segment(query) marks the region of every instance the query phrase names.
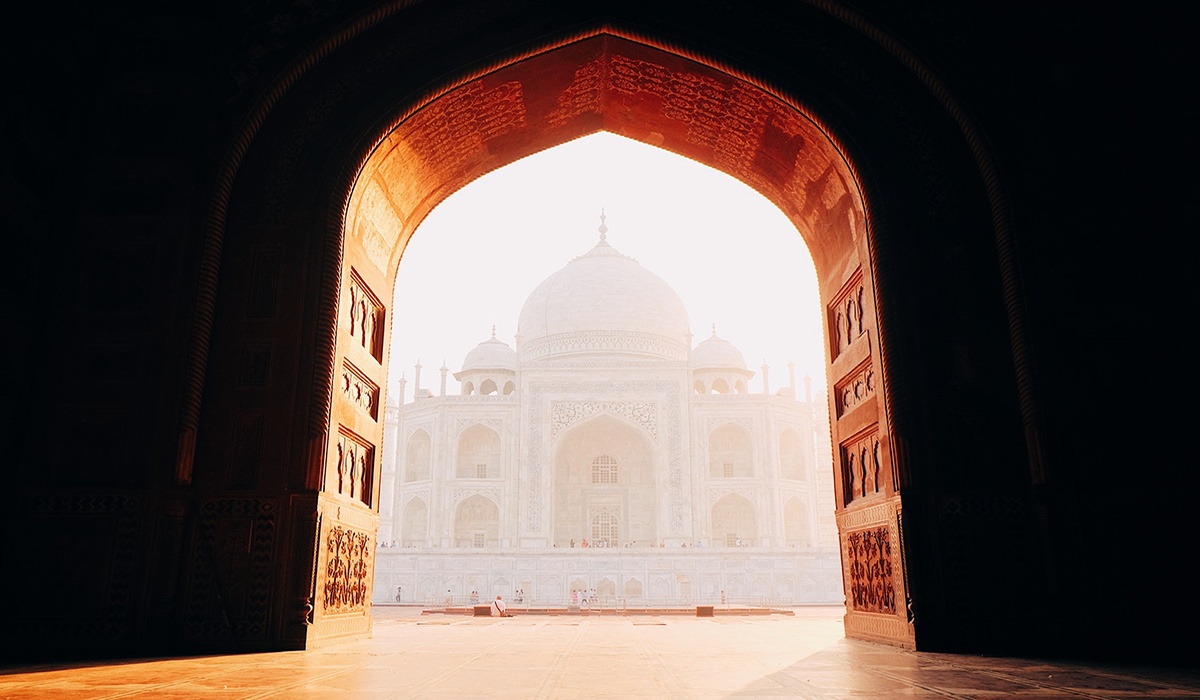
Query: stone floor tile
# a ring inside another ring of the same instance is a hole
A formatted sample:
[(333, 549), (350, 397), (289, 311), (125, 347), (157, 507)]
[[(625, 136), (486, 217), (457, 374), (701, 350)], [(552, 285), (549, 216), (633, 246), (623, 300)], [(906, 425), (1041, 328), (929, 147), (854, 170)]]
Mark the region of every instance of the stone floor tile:
[(423, 616), (413, 609), (377, 608), (374, 638), (308, 651), (0, 669), (0, 698), (51, 700), (183, 699), (200, 700), (388, 700), (417, 698), (495, 700), (651, 699), (800, 698), (815, 700), (918, 698), (1028, 699), (1062, 697), (1122, 700), (1129, 698), (1200, 698), (1200, 674), (1186, 669), (1146, 669), (961, 655), (919, 653), (842, 638), (840, 609), (799, 609), (795, 616), (712, 618), (665, 616), (516, 617), (501, 620)]

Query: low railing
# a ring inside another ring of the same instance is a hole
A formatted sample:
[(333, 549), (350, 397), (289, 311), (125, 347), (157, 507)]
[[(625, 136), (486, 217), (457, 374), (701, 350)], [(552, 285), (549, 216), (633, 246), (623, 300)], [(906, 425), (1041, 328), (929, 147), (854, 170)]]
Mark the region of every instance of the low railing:
[[(713, 598), (706, 596), (631, 596), (597, 595), (577, 598), (566, 596), (519, 596), (505, 597), (504, 601), (509, 609), (515, 611), (546, 610), (561, 610), (603, 613), (639, 612), (653, 610), (672, 610), (689, 611), (698, 606), (711, 606), (718, 610), (726, 609), (773, 610), (789, 608), (793, 605), (780, 599), (763, 596), (720, 596)], [(430, 599), (419, 602), (425, 609), (435, 611), (489, 604), (494, 599), (483, 595), (450, 595), (435, 599)]]

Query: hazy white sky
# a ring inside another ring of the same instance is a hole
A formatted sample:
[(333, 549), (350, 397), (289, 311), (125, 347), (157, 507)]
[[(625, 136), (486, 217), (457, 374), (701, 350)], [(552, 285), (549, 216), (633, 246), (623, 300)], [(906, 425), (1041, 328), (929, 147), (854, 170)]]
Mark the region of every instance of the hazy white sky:
[(519, 313), (529, 293), (544, 279), (596, 244), (602, 208), (606, 216), (608, 243), (672, 285), (687, 307), (695, 345), (711, 335), (714, 322), (718, 335), (736, 345), (756, 375), (749, 385), (752, 392), (762, 391), (761, 365), (767, 361), (772, 392), (788, 383), (787, 362), (794, 361), (798, 394), (803, 395), (803, 376), (812, 376), (814, 393), (824, 388), (824, 354), (816, 277), (809, 252), (797, 231), (776, 207), (741, 182), (690, 160), (608, 133), (598, 133), (517, 162), (481, 178), (447, 198), (417, 229), (400, 265), (396, 287), (390, 375), (393, 397), (401, 373), (409, 379), (405, 400), (411, 400), (415, 362), (421, 361), (421, 386), (438, 393), (443, 359), (450, 371), (446, 393), (457, 394), (460, 388), (453, 378), (467, 352), (490, 336), (495, 323), (497, 337), (513, 347)]

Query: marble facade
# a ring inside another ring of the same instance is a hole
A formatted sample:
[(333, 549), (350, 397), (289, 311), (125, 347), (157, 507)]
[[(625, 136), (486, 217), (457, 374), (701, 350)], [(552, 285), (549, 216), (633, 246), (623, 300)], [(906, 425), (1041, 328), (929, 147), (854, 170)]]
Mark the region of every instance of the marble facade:
[(563, 602), (576, 590), (595, 589), (610, 597), (665, 603), (732, 596), (799, 603), (842, 601), (833, 500), (833, 474), (823, 397), (797, 396), (794, 370), (783, 388), (751, 392), (754, 375), (735, 346), (715, 333), (693, 346), (686, 308), (668, 284), (610, 245), (602, 216), (599, 243), (534, 289), (522, 310), (515, 349), (493, 336), (469, 352), (457, 373), (461, 395), (434, 395), (417, 382), (410, 401), (386, 409), (375, 602), (393, 602), (398, 588), (403, 602), (429, 602), (474, 591), (513, 596), (517, 590), (548, 602)]

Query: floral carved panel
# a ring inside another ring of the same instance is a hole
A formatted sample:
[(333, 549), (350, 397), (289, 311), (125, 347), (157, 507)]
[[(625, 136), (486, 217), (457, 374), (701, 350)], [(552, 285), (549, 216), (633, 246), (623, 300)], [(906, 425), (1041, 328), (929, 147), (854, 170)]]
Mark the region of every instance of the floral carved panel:
[(874, 528), (850, 532), (845, 539), (846, 552), (843, 560), (847, 561), (851, 604), (854, 611), (896, 614), (896, 602), (891, 533), (887, 525)]
[(835, 392), (837, 399), (837, 417), (840, 418), (852, 409), (866, 401), (875, 394), (877, 383), (873, 367), (869, 361), (838, 383)]
[(372, 572), (374, 566), (371, 539), (369, 533), (352, 530), (335, 524), (329, 531), (325, 543), (325, 572), (322, 598), (324, 613), (345, 613), (363, 610), (369, 604)]

